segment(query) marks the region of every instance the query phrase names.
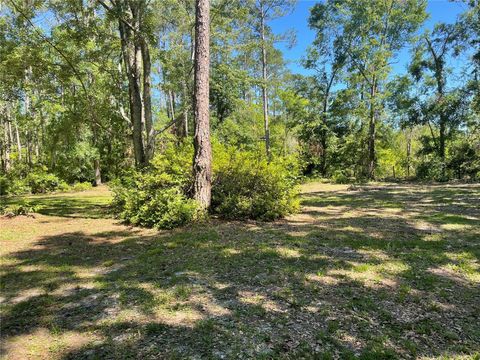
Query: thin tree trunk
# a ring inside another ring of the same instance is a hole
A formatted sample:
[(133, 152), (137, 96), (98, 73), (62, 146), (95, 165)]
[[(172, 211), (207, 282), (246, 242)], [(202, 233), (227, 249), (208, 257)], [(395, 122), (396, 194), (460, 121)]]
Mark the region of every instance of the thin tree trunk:
[(184, 132), (184, 136), (188, 138), (188, 113), (189, 109), (188, 98), (188, 87), (186, 81), (184, 81), (183, 86), (183, 93), (184, 91), (183, 98), (184, 103), (183, 110), (183, 115), (184, 119), (183, 120)]
[(175, 108), (174, 104), (175, 104), (174, 94), (170, 89), (168, 93), (169, 95), (169, 104), (171, 119), (173, 122), (175, 119)]
[(411, 177), (410, 176), (410, 169), (411, 145), (411, 131), (407, 130), (407, 160), (406, 158), (407, 165), (406, 163), (407, 168), (406, 170), (407, 174), (407, 178)]
[(209, 0), (196, 0), (195, 44), (194, 105), (195, 124), (194, 145), (194, 161), (193, 165), (194, 179), (194, 197), (203, 209), (207, 209), (210, 205), (211, 201), (211, 161), (212, 163), (210, 136), (209, 111), (209, 82), (210, 28)]
[(21, 144), (19, 131), (18, 126), (18, 122), (15, 122), (15, 133), (16, 141), (18, 156), (18, 160), (21, 161), (22, 159), (22, 148)]
[(376, 160), (375, 155), (375, 149), (376, 127), (376, 111), (375, 107), (376, 87), (376, 82), (374, 78), (373, 83), (371, 88), (370, 101), (370, 118), (369, 122), (368, 143), (368, 175), (367, 173), (369, 179), (375, 179), (375, 164)]
[(8, 116), (7, 120), (8, 136), (9, 141), (8, 143), (9, 148), (9, 152), (10, 154), (12, 150), (13, 136), (12, 127), (11, 120), (12, 122), (10, 110), (7, 108), (8, 113), (7, 117)]
[(31, 133), (29, 130), (26, 135), (27, 145), (26, 143), (27, 154), (26, 161), (30, 168), (31, 166), (32, 168), (32, 154)]
[[(97, 156), (94, 160), (94, 168), (95, 186), (97, 186), (101, 185), (102, 181), (101, 177), (100, 156), (100, 152), (99, 150)], [(96, 125), (94, 124), (92, 129), (93, 135), (93, 145), (98, 151), (98, 136), (97, 132), (98, 130)]]
[(148, 44), (145, 39), (141, 39), (141, 49), (143, 64), (143, 100), (144, 112), (146, 135), (146, 161), (148, 162), (153, 156), (155, 143), (154, 142), (154, 134), (152, 114), (151, 95), (151, 62)]
[(265, 39), (265, 16), (263, 2), (261, 2), (260, 14), (261, 28), (261, 38), (262, 60), (262, 89), (263, 111), (264, 121), (265, 141), (265, 145), (267, 158), (269, 161), (271, 156), (270, 151), (270, 132), (269, 128), (268, 107), (268, 100), (267, 77), (267, 59)]
[(323, 111), (322, 117), (323, 121), (323, 127), (321, 131), (321, 144), (322, 148), (321, 169), (321, 173), (325, 178), (327, 171), (326, 161), (327, 155), (327, 121), (328, 99), (328, 94), (325, 94), (324, 102), (322, 111)]
[(4, 124), (4, 144), (5, 142), (4, 149), (4, 166), (5, 172), (9, 172), (11, 168), (10, 151), (11, 151), (10, 144), (10, 140), (8, 130), (8, 116), (9, 118), (8, 108), (6, 109), (7, 113), (7, 119), (5, 119)]
[(100, 161), (98, 158), (94, 160), (95, 176), (95, 186), (98, 186), (102, 184), (101, 174)]

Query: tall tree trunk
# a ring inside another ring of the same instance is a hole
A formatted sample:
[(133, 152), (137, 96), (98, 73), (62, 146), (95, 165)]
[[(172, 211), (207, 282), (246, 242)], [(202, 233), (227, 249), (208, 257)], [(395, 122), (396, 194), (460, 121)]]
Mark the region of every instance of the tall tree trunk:
[[(12, 149), (13, 138), (12, 125), (12, 120), (10, 110), (11, 109), (7, 108), (8, 114), (7, 122), (8, 134), (8, 138), (9, 142), (8, 143), (9, 153), (11, 153)], [(11, 158), (10, 161), (11, 163)]]
[(100, 165), (100, 161), (97, 157), (94, 161), (95, 182), (95, 186), (98, 186), (102, 184), (101, 171)]
[(410, 176), (410, 171), (411, 153), (411, 130), (407, 130), (407, 133), (406, 138), (407, 136), (406, 143), (407, 150), (406, 148), (406, 164), (407, 170), (406, 168), (407, 178), (411, 177)]
[(268, 100), (267, 77), (267, 57), (265, 39), (265, 18), (264, 5), (261, 1), (260, 13), (261, 31), (261, 39), (262, 61), (262, 88), (263, 110), (264, 122), (265, 140), (265, 144), (267, 159), (271, 160), (270, 159), (270, 132), (269, 128), (268, 107)]
[[(434, 75), (437, 85), (437, 102), (440, 103), (443, 101), (445, 93), (444, 92), (445, 88), (444, 65), (444, 57), (445, 51), (438, 55), (430, 41), (427, 36), (425, 39), (429, 50), (433, 58), (435, 70)], [(438, 154), (441, 160), (442, 172), (442, 177), (445, 178), (445, 172), (446, 168), (445, 159), (446, 126), (448, 119), (448, 115), (442, 108), (439, 118), (439, 128)]]
[(327, 173), (326, 158), (327, 160), (327, 121), (328, 99), (328, 94), (326, 94), (324, 99), (322, 112), (323, 111), (322, 117), (323, 123), (323, 127), (321, 131), (320, 137), (322, 149), (321, 168), (321, 174), (325, 177)]
[(194, 146), (194, 161), (193, 165), (194, 179), (194, 197), (203, 209), (207, 209), (210, 205), (211, 201), (211, 165), (212, 159), (210, 137), (209, 110), (209, 67), (210, 63), (209, 58), (210, 48), (209, 44), (210, 38), (210, 9), (209, 0), (196, 0), (195, 42), (194, 106), (195, 123)]
[(129, 87), (129, 94), (130, 116), (132, 127), (132, 137), (136, 167), (143, 167), (145, 164), (145, 155), (142, 132), (143, 110), (141, 88), (141, 55), (140, 48), (134, 38), (135, 34), (119, 19), (119, 29), (124, 60)]
[(33, 162), (32, 161), (32, 146), (31, 131), (27, 131), (26, 136), (26, 142), (27, 140), (26, 146), (27, 154), (26, 161), (30, 168), (31, 167), (32, 167)]
[(145, 120), (146, 140), (146, 163), (153, 157), (155, 143), (154, 134), (152, 114), (151, 95), (151, 62), (148, 44), (143, 37), (141, 40), (141, 49), (143, 64), (143, 96), (144, 116)]
[(16, 121), (15, 124), (15, 135), (17, 148), (18, 156), (18, 160), (21, 161), (22, 159), (22, 148), (21, 144), (19, 131), (18, 126), (18, 121)]
[(4, 166), (5, 172), (9, 172), (11, 168), (10, 151), (11, 153), (11, 144), (8, 131), (8, 119), (9, 115), (8, 110), (8, 106), (6, 110), (7, 114), (7, 117), (4, 122)]
[(101, 177), (100, 156), (100, 152), (98, 148), (98, 130), (96, 125), (94, 124), (92, 129), (93, 135), (93, 145), (97, 150), (98, 152), (96, 157), (94, 160), (94, 170), (95, 186), (97, 186), (101, 185), (102, 181)]
[(173, 122), (175, 119), (175, 97), (174, 93), (170, 90), (168, 92), (169, 97), (168, 98), (169, 102), (169, 106), (171, 119)]
[(186, 137), (188, 137), (188, 131), (189, 133), (188, 126), (188, 113), (189, 109), (188, 98), (189, 100), (187, 83), (185, 80), (183, 83), (183, 100), (184, 104), (183, 109), (183, 125), (184, 129), (183, 129), (185, 138)]
[[(446, 127), (448, 119), (448, 115), (442, 107), (439, 117), (439, 135), (438, 150), (439, 156), (441, 160), (442, 172), (442, 178), (445, 178), (446, 174), (445, 173), (446, 169), (445, 156), (446, 130)], [(444, 85), (445, 85), (443, 73), (443, 62), (436, 57), (434, 57), (435, 61), (435, 77), (437, 81), (437, 100), (440, 104), (444, 98)]]
[(370, 100), (370, 113), (368, 137), (368, 169), (367, 175), (369, 179), (375, 179), (375, 166), (376, 160), (375, 151), (376, 129), (376, 109), (375, 105), (376, 89), (376, 82), (373, 78), (373, 83), (371, 87)]

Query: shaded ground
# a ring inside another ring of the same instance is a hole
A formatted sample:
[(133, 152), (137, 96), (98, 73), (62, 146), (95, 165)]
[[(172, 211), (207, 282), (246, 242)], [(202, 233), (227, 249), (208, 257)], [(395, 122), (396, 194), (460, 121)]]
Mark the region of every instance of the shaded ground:
[(312, 183), (304, 186), (302, 213), (275, 223), (214, 222), (169, 232), (163, 232), (127, 227), (103, 216), (109, 195), (105, 188), (91, 192), (29, 199), (45, 206), (35, 218), (0, 219), (2, 267), (2, 356), (11, 359), (62, 359), (255, 358), (384, 359), (407, 358), (478, 358), (480, 349), (480, 186), (405, 186), (373, 185), (356, 188)]

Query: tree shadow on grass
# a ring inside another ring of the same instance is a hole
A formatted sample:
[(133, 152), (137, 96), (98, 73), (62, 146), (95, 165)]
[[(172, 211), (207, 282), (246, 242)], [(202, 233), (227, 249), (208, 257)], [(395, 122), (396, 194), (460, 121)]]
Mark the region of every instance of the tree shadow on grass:
[(108, 217), (111, 213), (110, 204), (111, 197), (107, 195), (82, 197), (81, 193), (73, 195), (71, 194), (63, 195), (59, 194), (23, 197), (16, 197), (0, 198), (0, 205), (6, 206), (11, 205), (16, 205), (25, 203), (36, 208), (35, 212), (44, 215), (71, 218), (95, 218), (95, 219)]
[[(71, 331), (96, 335), (97, 339), (83, 346), (65, 350), (61, 356), (66, 359), (93, 358), (292, 358), (360, 358), (371, 359), (470, 354), (478, 351), (480, 328), (475, 318), (480, 310), (478, 299), (478, 283), (465, 276), (479, 270), (473, 267), (478, 256), (478, 230), (474, 224), (462, 230), (449, 229), (438, 232), (416, 227), (414, 213), (409, 217), (362, 214), (345, 218), (324, 214), (321, 205), (313, 209), (321, 214), (320, 220), (307, 223), (293, 219), (276, 223), (211, 223), (147, 237), (133, 231), (86, 234), (81, 232), (44, 237), (32, 249), (11, 254), (12, 264), (3, 266), (2, 294), (5, 298), (2, 325), (3, 340), (45, 328), (56, 334)], [(343, 200), (335, 205), (345, 210), (355, 209), (346, 194), (338, 194)], [(414, 206), (414, 200), (404, 198), (403, 205)], [(450, 221), (449, 217), (438, 219), (443, 223)]]

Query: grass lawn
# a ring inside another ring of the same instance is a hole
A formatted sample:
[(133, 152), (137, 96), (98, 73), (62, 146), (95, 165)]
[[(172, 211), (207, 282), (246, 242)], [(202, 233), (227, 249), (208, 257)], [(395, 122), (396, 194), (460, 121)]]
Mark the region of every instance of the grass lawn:
[[(435, 186), (379, 184), (357, 187), (310, 183), (303, 187), (301, 213), (274, 223), (213, 221), (173, 231), (158, 231), (125, 226), (106, 214), (110, 195), (106, 187), (80, 193), (28, 197), (28, 201), (43, 206), (35, 217), (0, 218), (1, 264), (1, 356), (7, 359), (185, 359), (233, 359), (244, 358), (267, 359), (339, 359), (453, 358), (480, 359), (480, 185)], [(14, 204), (18, 197), (3, 200)]]

